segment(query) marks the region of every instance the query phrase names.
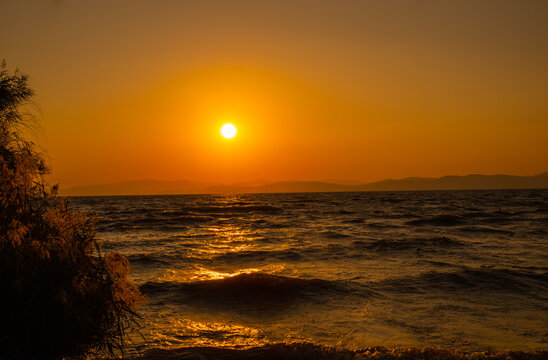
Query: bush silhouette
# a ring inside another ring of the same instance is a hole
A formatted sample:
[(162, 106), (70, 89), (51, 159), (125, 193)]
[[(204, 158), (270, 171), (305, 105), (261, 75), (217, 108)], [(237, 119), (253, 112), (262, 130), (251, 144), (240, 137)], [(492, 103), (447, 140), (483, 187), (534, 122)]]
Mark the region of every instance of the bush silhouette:
[(25, 140), (22, 134), (31, 125), (25, 109), (31, 104), (33, 93), (27, 84), (27, 76), (16, 71), (12, 74), (7, 71), (5, 61), (0, 67), (0, 310), (0, 359), (39, 359), (83, 358), (91, 354), (111, 354), (123, 347), (126, 329), (133, 324), (141, 297), (137, 287), (127, 280), (130, 265), (126, 259), (118, 253), (101, 254), (94, 232), (94, 218), (82, 213), (71, 210), (69, 202), (57, 197), (57, 188), (48, 186), (44, 179), (47, 169), (43, 156), (35, 150), (33, 144)]

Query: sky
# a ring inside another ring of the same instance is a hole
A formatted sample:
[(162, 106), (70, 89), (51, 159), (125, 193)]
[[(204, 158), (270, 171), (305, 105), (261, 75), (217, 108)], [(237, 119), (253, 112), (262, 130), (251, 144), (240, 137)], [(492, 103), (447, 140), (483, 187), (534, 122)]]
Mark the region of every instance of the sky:
[[(12, 71), (16, 68), (30, 75), (30, 85), (35, 91), (41, 130), (35, 141), (47, 154), (52, 168), (52, 181), (67, 187), (141, 179), (186, 180), (217, 183), (232, 183), (262, 179), (270, 181), (349, 179), (367, 182), (390, 178), (477, 174), (534, 175), (548, 170), (548, 1), (465, 0), (445, 1), (356, 1), (266, 1), (70, 0), (60, 1), (0, 0), (0, 55)], [(224, 139), (218, 130), (226, 122), (234, 123), (239, 133), (232, 139)]]

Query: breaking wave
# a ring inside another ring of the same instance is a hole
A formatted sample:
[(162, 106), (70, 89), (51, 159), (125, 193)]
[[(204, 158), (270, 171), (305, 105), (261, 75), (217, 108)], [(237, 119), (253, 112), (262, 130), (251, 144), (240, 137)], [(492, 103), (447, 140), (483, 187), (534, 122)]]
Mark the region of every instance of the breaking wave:
[[(150, 281), (141, 285), (140, 289), (142, 293), (154, 300), (154, 304), (164, 304), (181, 305), (187, 308), (218, 312), (241, 314), (257, 319), (263, 319), (269, 316), (279, 316), (283, 314), (293, 314), (310, 305), (315, 306), (346, 295), (350, 290), (343, 285), (336, 282), (317, 279), (303, 279), (258, 272), (254, 273), (245, 273), (220, 279), (183, 282), (172, 282)], [(359, 296), (365, 296), (365, 292)]]
[(292, 296), (313, 295), (323, 294), (327, 292), (340, 290), (340, 286), (332, 282), (318, 279), (303, 279), (269, 274), (261, 272), (255, 272), (251, 273), (244, 273), (219, 279), (196, 281), (183, 283), (171, 282), (148, 282), (140, 286), (141, 291), (146, 294), (151, 294), (161, 292), (175, 292), (189, 296), (199, 297), (205, 301), (215, 299), (232, 300), (236, 299), (240, 300), (261, 298), (262, 299), (268, 299)]

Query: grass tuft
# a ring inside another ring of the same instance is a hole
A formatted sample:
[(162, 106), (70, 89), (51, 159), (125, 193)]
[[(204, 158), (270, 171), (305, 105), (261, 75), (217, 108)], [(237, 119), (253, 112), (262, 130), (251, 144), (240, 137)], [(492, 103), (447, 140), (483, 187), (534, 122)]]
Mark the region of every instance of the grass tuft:
[(126, 330), (134, 324), (138, 316), (135, 312), (142, 298), (138, 288), (128, 280), (129, 266), (128, 260), (118, 253), (101, 254), (94, 230), (95, 218), (71, 209), (70, 202), (57, 197), (57, 187), (48, 185), (44, 179), (48, 171), (43, 155), (35, 151), (32, 143), (25, 140), (21, 132), (29, 124), (24, 110), (31, 101), (33, 93), (27, 84), (27, 77), (17, 71), (10, 75), (4, 61), (0, 66), (0, 309), (1, 313), (0, 340), (0, 359), (83, 359), (91, 355), (100, 356), (123, 351)]

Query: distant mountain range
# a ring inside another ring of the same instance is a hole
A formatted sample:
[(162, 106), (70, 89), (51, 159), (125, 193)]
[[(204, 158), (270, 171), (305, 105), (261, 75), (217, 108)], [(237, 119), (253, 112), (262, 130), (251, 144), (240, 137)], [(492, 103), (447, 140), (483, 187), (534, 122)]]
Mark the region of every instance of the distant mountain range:
[(197, 194), (236, 193), (278, 193), (301, 192), (343, 192), (366, 191), (403, 191), (426, 190), (462, 190), (485, 189), (511, 189), (548, 188), (548, 171), (542, 174), (531, 176), (491, 175), (446, 176), (439, 178), (426, 178), (412, 177), (396, 180), (390, 179), (369, 183), (360, 183), (353, 181), (338, 180), (318, 181), (303, 181), (269, 182), (260, 180), (229, 185), (203, 183), (183, 180), (178, 181), (140, 180), (70, 188), (65, 190), (61, 189), (61, 195), (68, 196), (130, 195)]

